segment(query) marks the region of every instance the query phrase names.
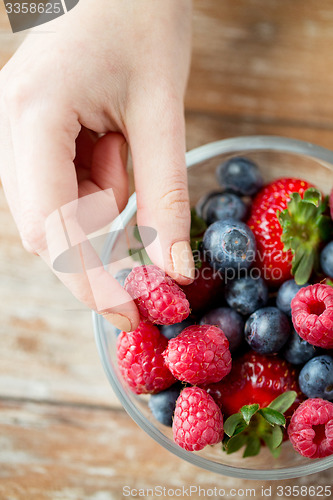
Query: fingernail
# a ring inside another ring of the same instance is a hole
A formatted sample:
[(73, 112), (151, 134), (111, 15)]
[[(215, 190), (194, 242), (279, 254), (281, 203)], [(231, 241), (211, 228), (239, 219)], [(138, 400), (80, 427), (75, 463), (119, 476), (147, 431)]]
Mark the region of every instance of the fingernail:
[(102, 316), (114, 326), (122, 331), (123, 331), (127, 332), (132, 331), (132, 326), (131, 322), (126, 316), (116, 313), (112, 313), (104, 312), (106, 313), (102, 313)]
[(173, 268), (175, 272), (185, 277), (192, 279), (194, 278), (195, 272), (193, 256), (192, 251), (190, 245), (187, 241), (181, 241), (173, 244), (171, 248), (171, 255), (173, 263)]

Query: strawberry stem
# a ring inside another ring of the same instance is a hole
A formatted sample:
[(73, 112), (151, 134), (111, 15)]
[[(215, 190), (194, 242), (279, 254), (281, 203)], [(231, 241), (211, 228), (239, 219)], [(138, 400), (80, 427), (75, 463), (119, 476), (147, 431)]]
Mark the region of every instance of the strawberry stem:
[(265, 444), (274, 456), (278, 456), (283, 438), (283, 429), (286, 424), (284, 414), (295, 401), (297, 395), (295, 391), (287, 391), (279, 396), (265, 408), (260, 408), (258, 404), (245, 405), (241, 408), (240, 412), (232, 415), (225, 421), (224, 425), (225, 437), (222, 444), (224, 450), (228, 454), (234, 453), (245, 446), (243, 457), (247, 457), (257, 455), (260, 451), (261, 444)]
[(314, 268), (318, 267), (319, 252), (321, 243), (328, 240), (332, 235), (332, 222), (329, 216), (325, 215), (328, 204), (327, 197), (323, 201), (320, 191), (314, 188), (310, 188), (305, 191), (303, 200), (299, 193), (292, 193), (286, 209), (276, 213), (282, 229), (282, 233), (281, 240), (284, 244), (285, 251), (291, 250), (293, 255), (292, 264), (292, 273), (297, 284), (301, 285), (306, 283), (310, 277)]

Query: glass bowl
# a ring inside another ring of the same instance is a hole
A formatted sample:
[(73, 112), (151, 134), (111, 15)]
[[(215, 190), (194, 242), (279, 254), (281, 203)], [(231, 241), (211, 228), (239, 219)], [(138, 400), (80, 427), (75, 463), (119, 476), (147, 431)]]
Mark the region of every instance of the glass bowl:
[[(222, 451), (221, 445), (209, 446), (198, 452), (189, 452), (181, 448), (173, 441), (171, 428), (161, 425), (152, 415), (148, 406), (148, 395), (139, 396), (131, 392), (122, 378), (117, 365), (116, 350), (116, 330), (100, 315), (93, 313), (93, 322), (96, 342), (101, 360), (108, 379), (113, 389), (126, 411), (143, 430), (165, 448), (179, 457), (199, 467), (222, 475), (250, 479), (259, 479), (266, 480), (292, 478), (315, 473), (333, 467), (333, 456), (321, 459), (307, 459), (297, 454), (289, 442), (283, 443), (280, 457), (276, 459), (272, 457), (267, 449), (263, 448), (257, 457), (242, 459), (242, 451), (229, 455)], [(194, 206), (202, 195), (219, 188), (216, 181), (215, 170), (219, 163), (233, 156), (242, 155), (254, 160), (259, 166), (266, 182), (282, 176), (295, 176), (310, 181), (326, 194), (333, 185), (333, 152), (309, 143), (280, 137), (266, 136), (250, 136), (233, 138), (214, 142), (189, 151), (186, 155), (191, 206)], [(134, 234), (136, 207), (135, 193), (129, 200), (127, 207), (113, 223), (101, 256), (105, 267), (113, 274), (121, 268), (133, 267), (134, 261), (128, 255), (128, 249), (139, 245)]]

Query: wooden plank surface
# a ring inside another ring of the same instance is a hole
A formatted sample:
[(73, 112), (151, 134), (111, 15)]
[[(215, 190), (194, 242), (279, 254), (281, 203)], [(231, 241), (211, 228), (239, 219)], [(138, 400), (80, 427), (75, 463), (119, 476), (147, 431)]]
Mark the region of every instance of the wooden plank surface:
[[(178, 459), (154, 443), (122, 410), (105, 377), (95, 347), (90, 315), (50, 273), (42, 261), (23, 250), (1, 189), (0, 191), (0, 500), (108, 500), (123, 498), (122, 487), (127, 484), (134, 488), (160, 485), (170, 487), (195, 484), (205, 488), (214, 485), (226, 488), (260, 488), (263, 483), (221, 477), (200, 470)], [(331, 147), (333, 136), (333, 68), (332, 62), (333, 6), (330, 0), (315, 1), (241, 0), (226, 3), (219, 0), (194, 0), (193, 60), (186, 100), (187, 149), (215, 140), (240, 135), (267, 134), (284, 135)], [(25, 35), (11, 33), (2, 2), (0, 2), (0, 67), (7, 61)], [(328, 471), (316, 475), (278, 483), (282, 485), (326, 485), (332, 482)], [(277, 498), (276, 487), (271, 498)]]
[[(131, 489), (151, 489), (157, 486), (168, 489), (200, 487), (205, 490), (213, 488), (223, 489), (229, 497), (231, 489), (239, 490), (234, 498), (245, 497), (245, 490), (254, 490), (256, 495), (251, 494), (251, 498), (264, 498), (261, 494), (261, 488), (272, 485), (271, 500), (281, 499), (277, 486), (299, 486), (330, 485), (331, 472), (327, 471), (315, 476), (307, 476), (299, 479), (269, 483), (261, 481), (239, 480), (222, 476), (204, 471), (179, 459), (160, 447), (140, 429), (121, 411), (94, 408), (94, 411), (74, 405), (64, 406), (0, 401), (0, 500), (73, 500), (116, 500), (124, 498), (122, 489), (126, 486)], [(190, 497), (195, 499), (203, 497), (203, 493), (194, 493)], [(144, 497), (153, 500), (159, 495), (148, 494)], [(163, 498), (173, 498), (166, 494)]]
[(333, 59), (332, 49), (333, 43), (333, 17), (332, 2), (328, 0), (295, 0), (291, 1), (269, 0), (238, 0), (231, 2), (211, 0), (194, 0), (194, 48), (192, 69), (186, 102), (188, 109), (230, 115), (240, 118), (245, 117), (313, 124), (322, 124), (331, 127), (333, 123), (333, 103), (332, 99), (333, 77), (332, 67)]

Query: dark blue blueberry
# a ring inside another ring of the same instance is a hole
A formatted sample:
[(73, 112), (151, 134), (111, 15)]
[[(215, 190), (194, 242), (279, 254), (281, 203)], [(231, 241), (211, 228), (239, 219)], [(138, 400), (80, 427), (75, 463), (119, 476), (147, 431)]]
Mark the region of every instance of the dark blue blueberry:
[(253, 350), (261, 354), (270, 354), (277, 353), (286, 343), (290, 334), (290, 326), (288, 318), (282, 311), (274, 307), (265, 307), (258, 310), (251, 315), (246, 322), (245, 327), (245, 339)]
[(277, 307), (282, 311), (289, 316), (291, 316), (291, 302), (292, 300), (300, 289), (309, 285), (308, 283), (301, 285), (297, 285), (294, 279), (292, 279), (287, 281), (282, 284), (278, 291), (276, 302)]
[(333, 278), (333, 241), (332, 241), (326, 245), (322, 251), (320, 255), (320, 263), (322, 270), (328, 277)]
[(175, 384), (169, 388), (156, 394), (150, 396), (149, 400), (148, 405), (153, 415), (158, 421), (164, 425), (172, 427), (172, 421), (176, 403), (178, 397), (182, 388), (182, 384)]
[(233, 219), (240, 220), (244, 220), (247, 214), (247, 206), (241, 198), (234, 194), (230, 193), (222, 193), (213, 195), (207, 202), (203, 208), (203, 217), (207, 224), (210, 225), (218, 220)]
[(223, 191), (213, 191), (206, 194), (199, 199), (195, 206), (195, 210), (198, 216), (202, 218), (203, 218), (204, 211), (206, 206), (210, 199), (217, 195), (221, 195), (225, 192)]
[(333, 360), (332, 356), (326, 355), (321, 355), (313, 358), (304, 365), (299, 376), (299, 385), (302, 392), (309, 398), (322, 398), (328, 400), (333, 400)]
[(268, 301), (268, 288), (262, 277), (255, 278), (250, 276), (246, 276), (234, 280), (227, 284), (225, 291), (225, 297), (228, 304), (231, 307), (241, 314), (246, 315), (251, 314), (258, 309), (264, 307)]
[(315, 356), (318, 351), (316, 347), (310, 344), (299, 336), (295, 330), (294, 330), (291, 335), (286, 344), (283, 350), (282, 354), (285, 359), (292, 364), (297, 365), (301, 365), (305, 363)]
[(170, 325), (165, 325), (161, 326), (160, 330), (163, 335), (169, 340), (179, 335), (183, 330), (189, 326), (193, 325), (195, 323), (194, 319), (188, 318), (185, 319), (185, 320), (179, 323), (174, 324)]
[(122, 287), (124, 287), (125, 280), (132, 270), (133, 269), (127, 268), (125, 268), (120, 270), (115, 274), (115, 278)]
[(263, 187), (263, 178), (257, 165), (252, 161), (246, 158), (240, 157), (234, 157), (218, 166), (216, 173), (219, 184), (225, 189), (239, 195), (252, 196), (258, 192)]
[(229, 348), (231, 352), (235, 352), (240, 346), (244, 338), (244, 321), (242, 317), (237, 312), (232, 309), (224, 307), (219, 307), (221, 308), (214, 309), (205, 314), (205, 316), (201, 319), (200, 323), (201, 325), (206, 324), (215, 325), (223, 331), (229, 342)]
[(203, 245), (204, 257), (215, 271), (237, 270), (248, 269), (252, 264), (255, 258), (256, 250), (256, 244), (254, 236), (249, 227), (243, 222), (227, 219), (228, 220), (218, 221), (209, 226), (204, 235), (203, 240)]

